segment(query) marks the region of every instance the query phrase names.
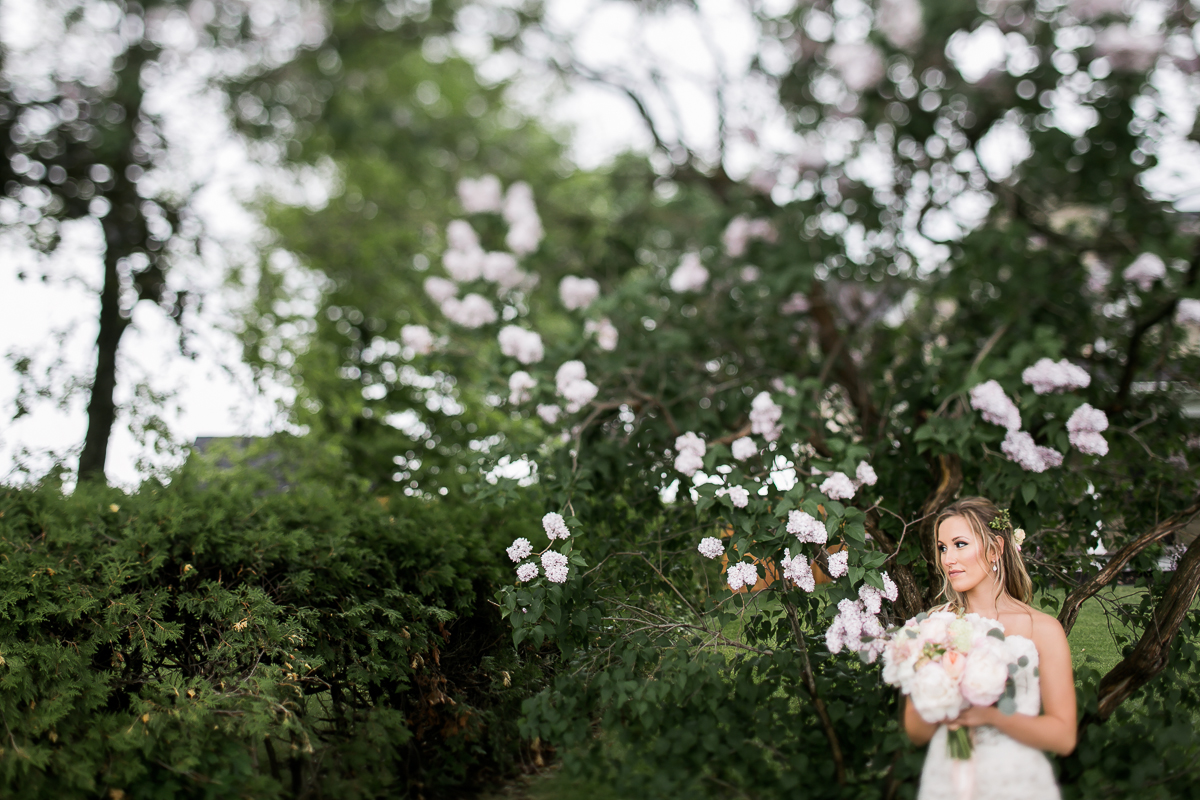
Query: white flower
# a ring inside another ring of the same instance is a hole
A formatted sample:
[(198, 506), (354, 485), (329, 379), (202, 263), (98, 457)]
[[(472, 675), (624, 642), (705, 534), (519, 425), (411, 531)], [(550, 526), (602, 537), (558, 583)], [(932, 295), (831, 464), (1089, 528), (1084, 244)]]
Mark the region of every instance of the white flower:
[(708, 280), (709, 274), (701, 263), (699, 253), (689, 252), (683, 256), (680, 264), (669, 278), (669, 285), (671, 290), (677, 293), (693, 292), (702, 289)]
[(674, 462), (674, 468), (686, 476), (691, 477), (704, 466), (702, 457), (690, 452), (681, 452), (677, 456)]
[(697, 549), (702, 556), (709, 559), (714, 559), (724, 554), (725, 549), (720, 540), (714, 537), (705, 537), (700, 542)]
[(846, 575), (848, 571), (848, 551), (844, 549), (828, 555), (828, 565), (830, 577), (835, 579)]
[(565, 539), (570, 536), (570, 532), (561, 514), (555, 512), (551, 512), (544, 515), (542, 519), (542, 523), (545, 531), (551, 540), (560, 539)]
[(690, 478), (703, 466), (703, 457), (706, 451), (706, 443), (693, 432), (688, 432), (676, 438), (675, 445), (677, 456), (674, 468)]
[(568, 275), (560, 281), (559, 292), (560, 298), (564, 306), (569, 310), (585, 309), (589, 306), (599, 297), (600, 289), (598, 282), (590, 278), (584, 278)]
[(749, 491), (741, 486), (733, 486), (725, 490), (735, 508), (743, 508), (747, 507), (749, 499)]
[(859, 593), (859, 598), (867, 612), (873, 614), (879, 614), (881, 610), (883, 596), (879, 589), (869, 584), (864, 583), (860, 586)]
[(516, 405), (527, 402), (532, 399), (531, 390), (536, 387), (537, 381), (528, 373), (524, 371), (517, 371), (510, 376), (508, 384), (510, 390), (509, 403)]
[(1136, 283), (1141, 291), (1148, 291), (1155, 281), (1162, 280), (1166, 274), (1166, 267), (1161, 257), (1152, 253), (1143, 253), (1121, 273), (1126, 281)]
[(1114, 24), (1097, 33), (1094, 46), (1097, 54), (1106, 58), (1116, 71), (1145, 72), (1153, 66), (1163, 48), (1164, 40), (1160, 33), (1135, 33), (1129, 26), (1122, 24)]
[(744, 461), (757, 454), (758, 448), (753, 439), (747, 436), (739, 438), (733, 441), (731, 445), (731, 452), (733, 457), (739, 461)]
[(436, 303), (440, 306), (447, 300), (456, 296), (458, 291), (457, 285), (452, 281), (445, 278), (432, 276), (425, 279), (423, 284), (426, 294)]
[(811, 305), (809, 299), (804, 293), (796, 292), (789, 296), (780, 307), (780, 313), (783, 315), (790, 315), (807, 313), (810, 309)]
[(427, 326), (409, 324), (402, 326), (400, 333), (401, 343), (406, 347), (412, 349), (417, 355), (427, 355), (432, 352), (434, 344), (434, 338)]
[(860, 461), (856, 469), (856, 479), (858, 483), (863, 485), (872, 486), (877, 483), (877, 476), (875, 471), (866, 461)]
[(759, 579), (757, 569), (754, 564), (747, 562), (740, 562), (729, 566), (727, 572), (727, 580), (729, 588), (734, 592), (739, 592), (744, 586), (752, 589)]
[(1048, 358), (1042, 358), (1022, 372), (1022, 383), (1032, 386), (1037, 394), (1055, 393), (1089, 387), (1091, 380), (1090, 375), (1083, 369), (1064, 359), (1055, 362)]
[(519, 255), (527, 255), (537, 250), (544, 233), (540, 220), (534, 217), (511, 227), (506, 237), (506, 244), (513, 252)]
[(786, 527), (787, 532), (794, 534), (800, 542), (823, 544), (827, 541), (827, 530), (824, 523), (802, 510), (791, 510)]
[(910, 49), (919, 43), (924, 33), (922, 7), (919, 0), (881, 0), (876, 16), (876, 24), (889, 42), (898, 49)]
[(464, 209), (468, 214), (498, 212), (502, 209), (502, 188), (500, 180), (494, 175), (488, 174), (477, 179), (465, 178), (461, 179), (457, 185), (457, 194)]
[(831, 66), (840, 76), (850, 91), (861, 92), (876, 85), (884, 77), (885, 67), (882, 55), (876, 46), (866, 43), (838, 43), (829, 47), (826, 53), (826, 58)]
[(541, 419), (548, 425), (552, 425), (556, 423), (560, 417), (562, 412), (561, 408), (557, 405), (549, 404), (538, 404), (536, 412)]
[(971, 407), (980, 412), (985, 421), (1002, 426), (1011, 431), (1018, 430), (1021, 426), (1020, 413), (1016, 406), (1008, 397), (998, 382), (993, 379), (974, 387), (969, 391)]
[(546, 578), (553, 583), (563, 583), (567, 578), (569, 570), (568, 565), (568, 560), (566, 556), (555, 551), (549, 550), (542, 554), (541, 559), (542, 566), (545, 571)]
[(584, 327), (585, 335), (594, 335), (598, 346), (604, 351), (612, 351), (616, 349), (619, 339), (619, 334), (617, 329), (608, 318), (603, 318), (598, 321), (586, 320)]
[(540, 362), (544, 357), (544, 347), (543, 342), (539, 334), (533, 331), (529, 331), (515, 325), (507, 325), (500, 330), (497, 337), (502, 355), (514, 358), (521, 363), (528, 365)]
[(510, 288), (518, 283), (523, 276), (519, 269), (517, 259), (513, 254), (506, 252), (489, 252), (484, 255), (481, 266), (481, 275), (484, 280), (499, 284), (505, 288)]
[(1047, 468), (1060, 466), (1063, 459), (1062, 455), (1051, 448), (1036, 445), (1031, 435), (1026, 432), (1009, 430), (1001, 444), (1001, 451), (1012, 461), (1018, 464), (1026, 471), (1037, 473), (1044, 472)]
[(752, 433), (762, 435), (768, 442), (777, 440), (782, 432), (782, 427), (778, 424), (783, 412), (783, 408), (774, 402), (768, 392), (762, 392), (753, 399), (750, 413), (751, 429)]
[[(726, 254), (734, 259), (743, 256), (750, 240), (759, 239), (772, 242), (776, 241), (778, 235), (776, 230), (769, 220), (763, 219), (752, 220), (743, 214), (733, 218), (728, 225), (722, 235), (722, 243)], [(770, 194), (770, 189), (763, 193)]]
[(794, 556), (790, 555), (790, 549), (785, 548), (785, 557), (781, 562), (783, 578), (792, 582), (798, 587), (807, 592), (812, 592), (815, 588), (815, 578), (808, 559), (804, 554), (799, 553)]
[(506, 243), (513, 252), (519, 255), (526, 255), (536, 250), (544, 234), (541, 222), (536, 210), (532, 190), (527, 183), (517, 182), (510, 187), (505, 197), (502, 213), (510, 228), (506, 238)]
[(1176, 310), (1175, 320), (1178, 325), (1200, 326), (1200, 299), (1184, 298), (1179, 300)]
[(563, 363), (556, 372), (556, 387), (560, 393), (563, 391), (564, 387), (572, 383), (585, 379), (587, 376), (586, 366), (580, 361), (576, 360), (572, 360)]
[(835, 472), (827, 478), (819, 487), (820, 492), (833, 500), (849, 499), (853, 497), (856, 490), (854, 485), (848, 476), (841, 472)]
[(485, 253), (479, 249), (464, 251), (453, 249), (447, 249), (443, 255), (443, 265), (446, 271), (454, 281), (461, 283), (477, 280), (481, 277), (486, 257)]
[(842, 618), (838, 615), (826, 631), (825, 638), (827, 647), (831, 653), (835, 654), (840, 652), (846, 644), (845, 637), (846, 632)]
[(584, 379), (570, 383), (563, 387), (560, 394), (567, 402), (566, 409), (568, 413), (575, 413), (592, 401), (598, 393), (598, 387), (589, 380)]
[(536, 578), (539, 574), (539, 569), (536, 563), (529, 562), (518, 566), (517, 571), (517, 579), (522, 582), (527, 582)]
[(448, 319), (463, 327), (473, 329), (488, 324), (494, 323), (498, 318), (495, 310), (487, 300), (479, 294), (472, 293), (459, 300), (455, 298), (451, 298), (442, 303), (441, 310)]
[(910, 681), (910, 696), (916, 710), (926, 722), (936, 723), (955, 718), (965, 705), (959, 691), (959, 686), (945, 671), (938, 662), (930, 662), (919, 669)]
[(451, 250), (463, 252), (480, 251), (479, 237), (469, 223), (464, 220), (452, 220), (447, 227), (447, 243)]
[(531, 543), (525, 538), (521, 537), (516, 539), (511, 546), (507, 548), (506, 552), (513, 562), (519, 562), (530, 555), (532, 551)]
[(1108, 450), (1108, 443), (1100, 433), (1106, 429), (1109, 424), (1105, 413), (1101, 410), (1093, 408), (1090, 404), (1085, 403), (1078, 408), (1068, 420), (1067, 426), (1070, 442), (1077, 449), (1086, 454), (1101, 456), (1107, 455)]
[(993, 638), (988, 642), (989, 637), (984, 637), (984, 641), (972, 648), (960, 680), (960, 692), (967, 701), (974, 705), (989, 706), (997, 702), (1004, 691), (1008, 675), (1009, 656), (1002, 641)]

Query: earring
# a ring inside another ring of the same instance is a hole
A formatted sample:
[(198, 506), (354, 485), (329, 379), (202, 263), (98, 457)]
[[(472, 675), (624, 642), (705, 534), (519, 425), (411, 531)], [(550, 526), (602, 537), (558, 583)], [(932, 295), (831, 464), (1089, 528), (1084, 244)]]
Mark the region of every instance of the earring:
[(998, 564), (997, 562), (993, 562), (993, 572), (997, 572), (998, 570)]

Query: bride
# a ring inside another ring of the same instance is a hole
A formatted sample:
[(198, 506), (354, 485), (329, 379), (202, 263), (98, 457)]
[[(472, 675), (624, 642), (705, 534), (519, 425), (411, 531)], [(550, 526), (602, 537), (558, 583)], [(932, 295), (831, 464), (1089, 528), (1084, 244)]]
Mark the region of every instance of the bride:
[[(918, 800), (1058, 800), (1060, 793), (1044, 750), (1066, 756), (1076, 745), (1076, 700), (1069, 643), (1058, 620), (1031, 607), (1032, 585), (1006, 515), (987, 499), (972, 496), (953, 503), (939, 514), (934, 529), (943, 577), (942, 595), (949, 601), (937, 610), (962, 610), (1000, 621), (1007, 637), (1021, 638), (1035, 669), (1021, 672), (1032, 677), (1017, 682), (1016, 713), (1006, 716), (995, 706), (968, 708), (949, 723), (934, 725), (923, 720), (905, 696), (904, 725), (909, 738), (917, 745), (930, 744), (921, 776)], [(975, 745), (972, 758), (964, 762), (948, 757), (947, 728), (968, 727)]]

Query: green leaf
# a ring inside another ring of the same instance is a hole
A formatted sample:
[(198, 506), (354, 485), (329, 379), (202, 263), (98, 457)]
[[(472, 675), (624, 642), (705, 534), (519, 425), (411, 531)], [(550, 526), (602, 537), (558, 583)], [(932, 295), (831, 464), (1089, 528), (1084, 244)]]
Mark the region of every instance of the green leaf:
[(1038, 493), (1038, 488), (1036, 483), (1028, 482), (1022, 485), (1022, 495), (1027, 505), (1028, 504), (1032, 504)]
[(1004, 632), (999, 628), (994, 628), (988, 631), (987, 635), (998, 639), (1002, 641), (1006, 638)]
[(1010, 697), (1004, 697), (997, 703), (997, 707), (1004, 715), (1013, 715), (1016, 711), (1016, 704), (1014, 699)]

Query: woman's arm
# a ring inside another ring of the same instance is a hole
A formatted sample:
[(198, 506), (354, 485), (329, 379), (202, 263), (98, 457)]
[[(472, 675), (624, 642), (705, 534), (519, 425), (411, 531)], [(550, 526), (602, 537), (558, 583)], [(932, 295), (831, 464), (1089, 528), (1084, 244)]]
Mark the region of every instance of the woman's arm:
[(949, 725), (991, 725), (1015, 740), (1034, 748), (1066, 756), (1074, 750), (1077, 736), (1076, 701), (1070, 651), (1065, 633), (1056, 619), (1045, 616), (1034, 628), (1034, 642), (1039, 654), (1039, 673), (1043, 710), (1040, 716), (1021, 714), (1004, 715), (994, 706), (969, 708)]
[(938, 724), (926, 722), (915, 709), (914, 705), (910, 702), (907, 696), (902, 695), (904, 727), (906, 734), (915, 745), (922, 746), (929, 742), (938, 728)]

